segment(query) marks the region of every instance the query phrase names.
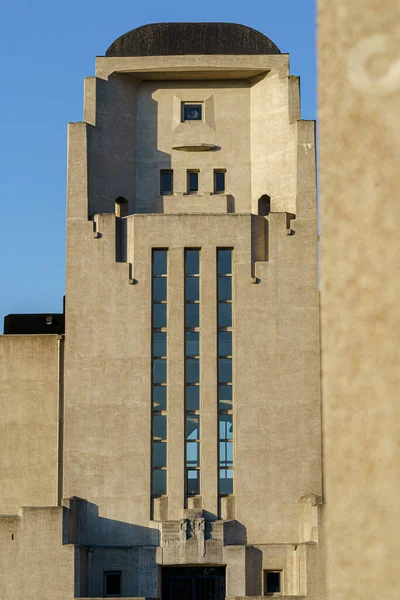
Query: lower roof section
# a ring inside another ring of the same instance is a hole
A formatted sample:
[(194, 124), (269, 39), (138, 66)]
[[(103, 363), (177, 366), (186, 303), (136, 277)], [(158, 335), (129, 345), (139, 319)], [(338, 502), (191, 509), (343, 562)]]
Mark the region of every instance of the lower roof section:
[(41, 334), (65, 334), (65, 315), (62, 313), (44, 313), (42, 314), (13, 314), (7, 315), (4, 319), (4, 334), (6, 335), (17, 334), (15, 335), (32, 334), (36, 335)]

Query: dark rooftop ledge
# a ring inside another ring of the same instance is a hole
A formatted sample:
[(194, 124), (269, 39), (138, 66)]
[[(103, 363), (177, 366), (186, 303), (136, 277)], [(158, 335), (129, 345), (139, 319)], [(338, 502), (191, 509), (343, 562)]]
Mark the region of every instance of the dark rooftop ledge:
[(280, 54), (280, 50), (270, 39), (260, 32), (244, 25), (231, 23), (195, 23), (158, 23), (145, 25), (127, 32), (112, 43), (106, 52), (106, 57), (151, 56), (186, 55), (257, 55)]
[(50, 334), (65, 334), (65, 315), (62, 313), (45, 313), (43, 314), (13, 314), (7, 315), (4, 319), (4, 335), (24, 335), (29, 334), (33, 335)]

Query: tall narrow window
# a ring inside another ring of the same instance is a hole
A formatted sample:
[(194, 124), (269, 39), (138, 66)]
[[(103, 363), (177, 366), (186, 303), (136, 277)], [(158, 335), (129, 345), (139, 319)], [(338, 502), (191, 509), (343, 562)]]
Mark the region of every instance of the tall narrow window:
[(225, 185), (226, 171), (222, 169), (217, 169), (219, 170), (214, 170), (214, 193), (221, 193), (225, 192)]
[(233, 434), (233, 379), (232, 368), (233, 346), (232, 289), (232, 249), (221, 249), (217, 250), (217, 278), (218, 312), (217, 318), (218, 324), (218, 408), (219, 430), (219, 496), (233, 495), (234, 469)]
[(190, 193), (197, 193), (199, 189), (199, 171), (197, 170), (191, 170), (187, 171), (187, 192)]
[(167, 441), (167, 263), (168, 253), (166, 249), (153, 250), (152, 261), (152, 496), (157, 497), (166, 495)]
[(185, 256), (185, 433), (186, 495), (191, 496), (200, 494), (200, 319), (199, 315), (200, 299), (200, 251), (196, 249), (185, 249)]
[(173, 171), (171, 170), (161, 170), (160, 173), (160, 195), (172, 195), (173, 193)]

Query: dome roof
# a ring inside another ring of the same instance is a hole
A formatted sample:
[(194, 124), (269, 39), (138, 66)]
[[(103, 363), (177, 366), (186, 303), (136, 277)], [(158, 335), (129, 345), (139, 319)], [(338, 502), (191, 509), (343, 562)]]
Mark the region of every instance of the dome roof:
[(194, 23), (180, 22), (178, 23), (158, 23), (141, 26), (126, 33), (113, 42), (106, 52), (106, 57), (186, 55), (199, 55), (203, 54), (212, 55), (218, 54), (235, 55), (251, 55), (280, 54), (279, 48), (267, 37), (261, 33), (247, 26), (231, 23), (206, 23), (198, 22)]

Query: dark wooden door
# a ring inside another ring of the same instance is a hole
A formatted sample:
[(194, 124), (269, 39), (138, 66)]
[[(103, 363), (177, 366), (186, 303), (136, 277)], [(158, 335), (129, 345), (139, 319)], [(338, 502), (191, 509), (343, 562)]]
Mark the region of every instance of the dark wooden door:
[(164, 567), (162, 571), (162, 600), (225, 600), (225, 567)]

